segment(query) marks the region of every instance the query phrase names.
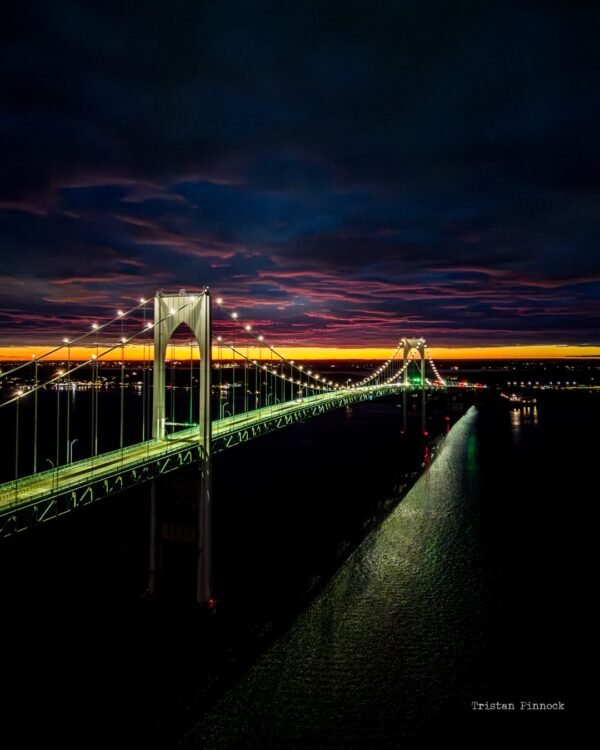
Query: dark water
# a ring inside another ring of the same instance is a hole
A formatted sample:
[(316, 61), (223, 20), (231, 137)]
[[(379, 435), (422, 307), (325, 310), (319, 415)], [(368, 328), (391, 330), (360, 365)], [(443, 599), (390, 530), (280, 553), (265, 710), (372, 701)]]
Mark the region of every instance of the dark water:
[[(574, 413), (566, 402), (549, 403), (522, 411), (470, 410), (451, 431), (436, 461), (387, 519), (366, 539), (289, 629), (198, 723), (181, 743), (180, 748), (427, 748), (472, 746), (521, 733), (539, 741), (568, 736), (576, 727), (576, 716), (581, 714), (572, 662), (574, 641), (580, 632), (573, 586), (577, 570), (569, 531), (578, 525), (565, 513), (563, 488), (571, 494), (582, 482), (573, 478), (574, 468), (593, 453), (594, 412)], [(521, 713), (481, 714), (472, 711), (471, 701), (506, 701), (565, 702), (566, 712), (551, 714)]]
[[(82, 747), (111, 746), (182, 748), (428, 748), (489, 746), (489, 737), (545, 742), (573, 731), (580, 711), (576, 674), (582, 659), (583, 606), (576, 584), (585, 571), (585, 548), (580, 545), (593, 494), (589, 477), (595, 450), (599, 405), (559, 395), (539, 404), (536, 413), (514, 412), (500, 404), (479, 405), (455, 424), (431, 466), (398, 505), (402, 486), (427, 457), (422, 443), (401, 437), (399, 410), (394, 403), (365, 404), (306, 423), (219, 457), (215, 468), (217, 507), (215, 526), (219, 612), (208, 619), (175, 599), (158, 604), (143, 601), (147, 547), (147, 494), (143, 489), (1, 545), (5, 731), (18, 731), (20, 747), (40, 742)], [(470, 701), (566, 701), (567, 711), (560, 714), (474, 714)], [(163, 492), (175, 502), (191, 493), (189, 476), (165, 485)], [(458, 420), (458, 406), (431, 410), (430, 431), (438, 433), (446, 415)], [(185, 553), (170, 551), (171, 574), (189, 571)]]
[(472, 650), (481, 652), (481, 623), (484, 618), (485, 602), (477, 569), (477, 535), (473, 533), (473, 507), (477, 494), (477, 455), (473, 410), (457, 424), (434, 465), (390, 516), (356, 551), (284, 636), (256, 663), (238, 685), (205, 716), (181, 747), (250, 748), (296, 748), (300, 747), (363, 748), (395, 746), (395, 742), (409, 737), (424, 742), (440, 734), (450, 698), (457, 711), (470, 695), (469, 663)]

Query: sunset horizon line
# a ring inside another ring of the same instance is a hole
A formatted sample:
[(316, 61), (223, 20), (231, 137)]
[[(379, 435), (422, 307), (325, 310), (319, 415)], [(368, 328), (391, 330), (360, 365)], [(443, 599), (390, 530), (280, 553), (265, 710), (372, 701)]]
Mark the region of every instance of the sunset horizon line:
[[(538, 344), (532, 345), (444, 346), (427, 347), (431, 358), (441, 360), (470, 359), (545, 359), (600, 358), (600, 346), (588, 345), (557, 345)], [(0, 362), (37, 360), (48, 362), (64, 361), (83, 362), (91, 359), (95, 353), (100, 361), (143, 361), (152, 359), (152, 344), (127, 346), (127, 357), (119, 348), (102, 355), (102, 347), (63, 347), (58, 351), (42, 352), (42, 347), (26, 346), (0, 346)], [(280, 355), (288, 360), (387, 360), (392, 354), (392, 349), (381, 347), (329, 347), (275, 346), (271, 356)], [(243, 360), (245, 355), (250, 359), (262, 360), (269, 359), (270, 350), (266, 348), (239, 346), (240, 354), (234, 356), (231, 351), (223, 351), (224, 347), (212, 347), (212, 359), (218, 361)], [(190, 360), (190, 350), (188, 345), (170, 344), (167, 355), (168, 360)], [(198, 350), (194, 347), (192, 359), (198, 359)]]

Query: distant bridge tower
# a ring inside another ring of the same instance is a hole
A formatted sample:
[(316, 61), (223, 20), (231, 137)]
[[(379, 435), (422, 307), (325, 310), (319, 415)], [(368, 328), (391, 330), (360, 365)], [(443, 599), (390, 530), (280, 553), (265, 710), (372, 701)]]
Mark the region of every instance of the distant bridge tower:
[[(424, 390), (425, 384), (425, 367), (426, 363), (425, 356), (425, 350), (426, 346), (424, 338), (417, 339), (413, 338), (404, 338), (401, 343), (403, 344), (403, 366), (407, 365), (408, 356), (412, 350), (416, 350), (420, 356), (420, 385)], [(403, 380), (404, 385), (408, 386), (408, 367), (405, 367), (404, 371)]]
[[(408, 356), (412, 350), (416, 350), (420, 357), (420, 384), (422, 393), (421, 404), (421, 428), (423, 433), (426, 434), (426, 400), (425, 377), (425, 369), (426, 365), (425, 352), (426, 344), (423, 338), (418, 339), (414, 338), (404, 338), (401, 343), (403, 344), (403, 366), (405, 367), (403, 375), (403, 382), (404, 386), (408, 386)], [(403, 427), (406, 432), (407, 425), (406, 388), (403, 394), (403, 416), (404, 422)]]
[[(211, 338), (212, 334), (211, 301), (208, 290), (198, 293), (189, 294), (182, 290), (176, 294), (157, 292), (155, 297), (154, 314), (153, 423), (152, 429), (153, 439), (165, 438), (166, 414), (166, 368), (165, 357), (169, 340), (181, 325), (188, 327), (198, 342), (200, 357), (198, 430), (198, 438), (201, 460), (201, 470), (198, 499), (197, 532), (197, 582), (196, 597), (199, 604), (212, 601), (211, 572), (211, 423), (210, 396), (211, 392)], [(151, 568), (156, 569), (156, 559), (152, 560), (153, 554), (151, 550)], [(151, 539), (151, 548), (155, 543), (155, 539)]]

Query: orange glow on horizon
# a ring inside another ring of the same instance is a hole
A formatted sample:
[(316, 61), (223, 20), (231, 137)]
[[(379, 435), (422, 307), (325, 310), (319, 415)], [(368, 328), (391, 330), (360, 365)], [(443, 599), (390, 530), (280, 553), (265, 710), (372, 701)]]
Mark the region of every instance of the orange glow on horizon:
[[(525, 345), (521, 346), (454, 347), (430, 347), (429, 351), (432, 357), (437, 360), (452, 359), (553, 359), (581, 357), (592, 358), (600, 358), (600, 346), (554, 345)], [(385, 360), (392, 354), (392, 350), (385, 348), (299, 347), (282, 346), (276, 350), (286, 358), (300, 361), (309, 360)], [(0, 346), (0, 361), (26, 361), (43, 355), (45, 347), (19, 346)], [(152, 358), (152, 346), (130, 345), (126, 347), (125, 358), (128, 362)], [(76, 362), (88, 360), (97, 351), (95, 347), (76, 347), (71, 347), (70, 356), (71, 361)], [(239, 351), (251, 359), (269, 359), (269, 350), (265, 347), (246, 347), (239, 344)], [(189, 345), (169, 345), (167, 359), (189, 360)], [(66, 347), (62, 350), (40, 361), (67, 361)], [(121, 361), (121, 349), (117, 348), (108, 355), (99, 358), (103, 361)], [(227, 347), (222, 346), (222, 359), (232, 359), (232, 353)], [(212, 359), (218, 359), (218, 346), (213, 346)], [(194, 358), (198, 358), (197, 346), (194, 350)], [(278, 359), (276, 354), (272, 354), (273, 359)]]

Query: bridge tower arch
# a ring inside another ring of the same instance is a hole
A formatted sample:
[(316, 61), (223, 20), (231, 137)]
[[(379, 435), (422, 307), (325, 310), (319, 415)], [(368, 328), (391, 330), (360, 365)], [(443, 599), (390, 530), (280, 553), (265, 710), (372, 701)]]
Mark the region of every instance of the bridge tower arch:
[[(402, 338), (403, 352), (403, 366), (406, 366), (409, 354), (412, 350), (416, 350), (420, 357), (420, 384), (422, 389), (425, 389), (425, 375), (426, 357), (425, 352), (426, 346), (424, 338)], [(406, 387), (408, 384), (408, 367), (405, 367), (403, 377), (403, 383)]]
[(197, 294), (188, 294), (183, 289), (177, 294), (168, 294), (158, 291), (154, 299), (154, 348), (152, 436), (156, 439), (165, 438), (166, 408), (166, 365), (165, 358), (169, 341), (177, 329), (183, 324), (190, 329), (197, 341), (200, 353), (199, 404), (199, 440), (203, 445), (205, 433), (210, 433), (210, 377), (211, 355), (211, 307), (210, 296), (207, 290)]
[[(175, 332), (183, 323), (190, 329), (198, 343), (200, 356), (198, 423), (198, 441), (200, 452), (200, 478), (197, 502), (197, 577), (196, 598), (199, 603), (203, 604), (212, 602), (211, 479), (211, 351), (212, 325), (210, 292), (206, 289), (199, 293), (187, 293), (184, 289), (175, 294), (158, 291), (154, 299), (154, 342), (152, 435), (154, 439), (165, 439), (166, 416), (166, 364), (165, 359), (168, 343)], [(151, 560), (151, 569), (157, 562)]]

